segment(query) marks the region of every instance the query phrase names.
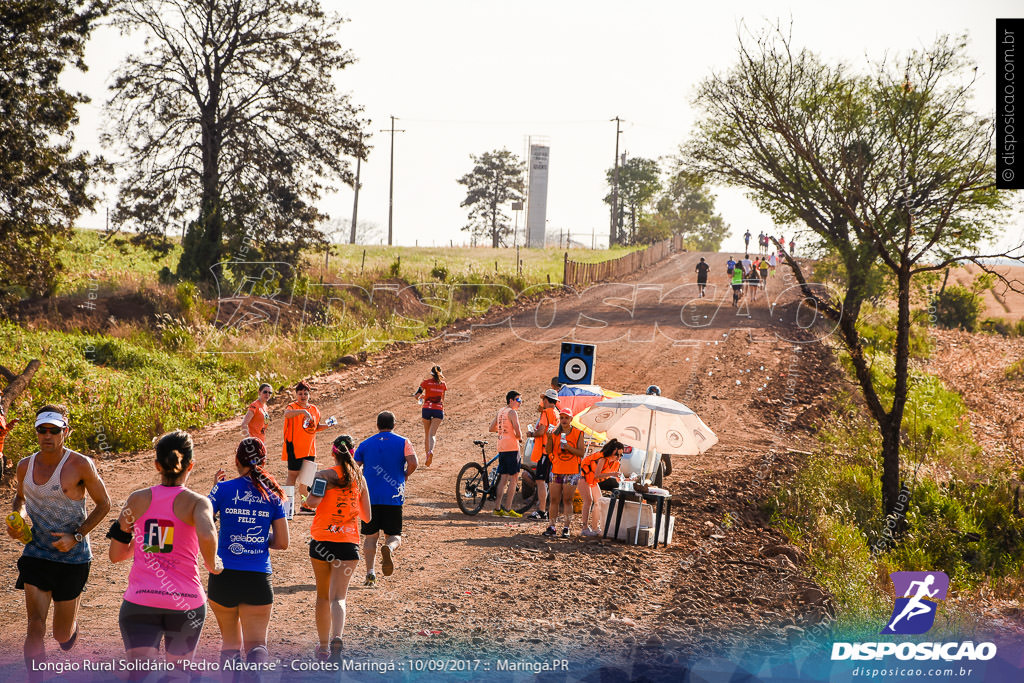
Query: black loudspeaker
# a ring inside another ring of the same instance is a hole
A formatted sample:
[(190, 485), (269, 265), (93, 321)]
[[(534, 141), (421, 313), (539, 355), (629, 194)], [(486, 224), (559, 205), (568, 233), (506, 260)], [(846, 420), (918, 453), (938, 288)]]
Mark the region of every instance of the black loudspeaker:
[(595, 346), (586, 344), (562, 343), (558, 377), (558, 381), (563, 384), (593, 384), (595, 357)]

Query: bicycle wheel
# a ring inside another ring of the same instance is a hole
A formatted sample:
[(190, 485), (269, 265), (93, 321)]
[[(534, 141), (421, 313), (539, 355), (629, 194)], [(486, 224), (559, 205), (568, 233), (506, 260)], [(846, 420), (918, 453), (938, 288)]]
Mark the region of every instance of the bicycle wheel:
[(463, 512), (468, 515), (476, 515), (483, 507), (486, 499), (487, 491), (486, 475), (482, 466), (474, 462), (464, 464), (457, 477), (456, 486), (456, 497), (458, 505)]

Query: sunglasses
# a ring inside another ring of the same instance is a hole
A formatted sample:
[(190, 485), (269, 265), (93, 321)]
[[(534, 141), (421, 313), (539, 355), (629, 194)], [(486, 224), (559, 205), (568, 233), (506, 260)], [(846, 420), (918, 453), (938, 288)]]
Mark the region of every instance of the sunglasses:
[(272, 394), (272, 391), (268, 390), (263, 390), (265, 391), (261, 391), (260, 394)]
[(521, 403), (522, 402), (522, 398), (520, 397), (516, 397), (512, 399), (513, 401)]
[(59, 427), (50, 427), (40, 426), (35, 429), (38, 434), (43, 434), (58, 435), (62, 433), (63, 429)]

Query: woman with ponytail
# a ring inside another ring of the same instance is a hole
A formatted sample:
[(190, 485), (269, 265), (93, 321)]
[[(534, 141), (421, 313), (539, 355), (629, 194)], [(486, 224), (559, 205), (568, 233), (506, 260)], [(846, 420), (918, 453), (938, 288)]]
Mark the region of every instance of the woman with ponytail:
[[(192, 439), (188, 433), (180, 430), (163, 435), (156, 444), (155, 466), (162, 484), (132, 492), (107, 535), (111, 540), (108, 557), (114, 563), (133, 558), (119, 615), (119, 626), (129, 661), (157, 660), (163, 640), (166, 660), (171, 663), (191, 659), (201, 634), (206, 614), (206, 595), (202, 586), (198, 565), (200, 554), (211, 575), (219, 574), (224, 566), (217, 554), (217, 538), (210, 501), (185, 487), (194, 464)], [(138, 680), (144, 677), (145, 669), (137, 668)]]
[(282, 501), (284, 497), (283, 490), (265, 468), (267, 454), (263, 441), (255, 437), (243, 438), (236, 450), (234, 466), (239, 476), (228, 481), (224, 470), (219, 470), (215, 476), (215, 484), (209, 495), (215, 513), (220, 515), (220, 529), (218, 554), (225, 568), (221, 575), (211, 576), (208, 589), (210, 605), (216, 617), (222, 635), (221, 670), (233, 675), (237, 669), (223, 666), (229, 660), (240, 660), (243, 652), (248, 663), (265, 663), (269, 661), (267, 634), (274, 598), (271, 582), (270, 549), (286, 550), (289, 542), (288, 528)]
[(432, 462), (434, 448), (436, 441), (436, 433), (444, 417), (443, 400), (447, 389), (440, 365), (433, 365), (430, 370), (430, 375), (421, 383), (413, 397), (418, 397), (423, 394), (421, 415), (425, 433), (425, 445), (426, 459), (423, 467), (429, 467)]
[(319, 642), (317, 658), (333, 662), (341, 662), (342, 640), (346, 616), (346, 598), (347, 590), (359, 560), (358, 547), (360, 539), (358, 521), (369, 522), (371, 517), (370, 497), (366, 482), (353, 457), (355, 449), (352, 437), (342, 434), (333, 442), (332, 449), (335, 465), (316, 474), (307, 504), (317, 509), (311, 527), (310, 556), (316, 583), (315, 619)]

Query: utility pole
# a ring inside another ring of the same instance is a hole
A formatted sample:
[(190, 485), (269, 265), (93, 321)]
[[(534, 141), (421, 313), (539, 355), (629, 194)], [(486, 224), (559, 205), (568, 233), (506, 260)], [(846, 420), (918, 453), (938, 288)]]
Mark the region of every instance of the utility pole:
[(350, 236), (350, 244), (355, 244), (357, 236), (357, 227), (358, 199), (360, 187), (361, 158), (363, 150), (363, 133), (360, 131), (359, 148), (359, 152), (357, 155), (357, 165), (354, 189), (354, 199), (351, 223)]
[(388, 245), (392, 247), (393, 241), (393, 199), (394, 177), (394, 154), (395, 134), (398, 132), (407, 132), (404, 130), (395, 130), (395, 124), (396, 116), (390, 116), (391, 121), (391, 125), (390, 129), (382, 129), (381, 132), (389, 132), (391, 136), (390, 161), (389, 201), (388, 239)]
[(622, 132), (620, 127), (621, 119), (617, 116), (610, 120), (616, 122), (615, 164), (613, 174), (611, 221), (609, 248), (618, 242), (617, 226), (618, 220), (618, 186), (619, 164), (619, 138)]

